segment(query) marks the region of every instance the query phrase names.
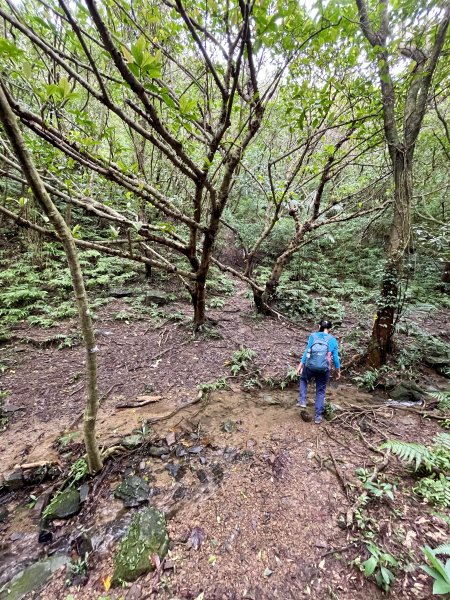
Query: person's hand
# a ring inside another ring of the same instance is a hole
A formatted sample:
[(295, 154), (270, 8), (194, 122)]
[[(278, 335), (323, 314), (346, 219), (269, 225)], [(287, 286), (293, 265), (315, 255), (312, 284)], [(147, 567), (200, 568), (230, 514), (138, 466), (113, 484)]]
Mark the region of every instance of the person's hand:
[(341, 372), (339, 368), (336, 373), (336, 380), (339, 380), (341, 377)]
[(303, 370), (303, 365), (304, 367), (303, 363), (299, 363), (301, 364), (299, 365), (296, 371), (296, 375), (299, 376), (302, 374)]

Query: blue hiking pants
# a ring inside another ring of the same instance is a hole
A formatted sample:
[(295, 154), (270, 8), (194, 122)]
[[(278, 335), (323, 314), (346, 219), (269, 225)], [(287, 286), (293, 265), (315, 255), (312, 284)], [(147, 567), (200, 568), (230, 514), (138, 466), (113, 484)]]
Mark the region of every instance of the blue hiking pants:
[(330, 378), (330, 369), (323, 373), (313, 373), (306, 367), (305, 367), (300, 378), (300, 403), (306, 403), (307, 389), (308, 384), (311, 379), (315, 379), (316, 385), (315, 412), (315, 418), (321, 417), (324, 409), (326, 387)]

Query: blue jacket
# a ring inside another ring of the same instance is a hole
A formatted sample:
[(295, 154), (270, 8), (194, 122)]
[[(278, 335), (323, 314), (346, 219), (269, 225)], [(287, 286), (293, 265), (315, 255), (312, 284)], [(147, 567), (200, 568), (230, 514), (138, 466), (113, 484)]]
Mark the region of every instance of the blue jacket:
[(328, 343), (329, 352), (332, 356), (334, 365), (336, 369), (340, 369), (340, 361), (338, 353), (338, 343), (336, 339), (332, 336), (323, 332), (316, 332), (310, 335), (309, 338), (308, 343), (302, 358), (301, 363), (305, 364), (307, 359), (307, 354), (312, 345), (314, 341), (314, 336), (316, 336), (320, 339), (325, 339)]

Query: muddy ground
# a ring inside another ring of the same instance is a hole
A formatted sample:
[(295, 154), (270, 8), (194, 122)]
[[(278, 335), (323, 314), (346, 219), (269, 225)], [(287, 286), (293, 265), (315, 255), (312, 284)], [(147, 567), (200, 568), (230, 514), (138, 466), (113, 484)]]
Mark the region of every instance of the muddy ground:
[[(38, 545), (39, 515), (27, 506), (30, 494), (40, 497), (53, 482), (1, 496), (0, 506), (9, 512), (1, 527), (0, 587), (22, 568), (47, 554), (63, 552), (73, 557), (73, 542), (82, 531), (91, 532), (94, 546), (86, 581), (67, 586), (68, 566), (61, 567), (36, 597), (47, 599), (151, 598), (231, 599), (302, 598), (367, 599), (384, 597), (381, 591), (351, 563), (369, 557), (354, 528), (339, 527), (339, 519), (355, 501), (346, 484), (352, 483), (357, 497), (356, 467), (372, 469), (382, 458), (376, 448), (388, 438), (427, 442), (439, 431), (438, 423), (408, 410), (383, 406), (350, 383), (351, 365), (355, 363), (355, 345), (345, 342), (355, 328), (368, 332), (363, 317), (349, 313), (341, 329), (336, 331), (344, 361), (344, 380), (336, 390), (330, 386), (328, 400), (342, 408), (338, 418), (317, 426), (300, 418), (295, 385), (281, 391), (278, 385), (298, 360), (314, 323), (295, 325), (287, 321), (257, 317), (242, 288), (221, 308), (208, 312), (217, 321), (206, 334), (194, 336), (187, 323), (172, 320), (169, 314), (191, 312), (185, 304), (170, 305), (165, 316), (139, 318), (124, 300), (117, 300), (100, 309), (97, 320), (100, 392), (103, 396), (98, 422), (99, 438), (108, 447), (136, 429), (143, 431), (144, 445), (108, 461), (103, 475), (90, 485), (90, 495), (79, 516), (56, 523), (50, 543)], [(83, 351), (80, 345), (59, 349), (58, 344), (76, 334), (76, 322), (68, 322), (46, 331), (24, 325), (15, 329), (13, 342), (2, 348), (0, 362), (9, 368), (2, 377), (2, 388), (11, 392), (4, 404), (13, 409), (8, 427), (0, 435), (2, 473), (18, 464), (55, 460), (65, 467), (83, 452), (78, 436), (64, 447), (55, 443), (64, 433), (81, 431)], [(384, 501), (368, 508), (371, 517), (377, 520), (383, 546), (410, 567), (400, 570), (390, 596), (394, 598), (431, 598), (430, 578), (417, 568), (423, 561), (420, 546), (446, 541), (449, 528), (411, 493), (411, 481), (396, 459), (391, 459), (382, 476), (398, 484), (394, 502)], [(149, 502), (167, 512), (171, 548), (164, 569), (122, 589), (104, 589), (112, 572), (112, 557), (134, 509), (126, 510), (112, 493), (126, 471), (145, 477), (155, 492)], [(234, 351), (244, 346), (258, 353), (245, 372), (232, 378), (229, 362)], [(198, 397), (198, 385), (224, 378), (228, 388), (213, 392), (191, 405)], [(150, 457), (150, 446), (165, 444), (168, 435), (178, 440), (167, 458)], [(139, 395), (156, 396), (158, 401), (139, 408), (117, 408), (135, 400)], [(424, 372), (420, 383), (437, 389), (446, 383), (432, 372)], [(422, 327), (433, 330), (434, 315), (416, 316)], [(176, 447), (181, 446), (196, 450), (178, 458)], [(201, 541), (196, 550), (189, 541), (194, 530)], [(126, 310), (131, 316), (125, 321), (114, 318)], [(148, 432), (141, 427), (147, 420), (155, 421)], [(366, 407), (355, 414), (354, 407)]]

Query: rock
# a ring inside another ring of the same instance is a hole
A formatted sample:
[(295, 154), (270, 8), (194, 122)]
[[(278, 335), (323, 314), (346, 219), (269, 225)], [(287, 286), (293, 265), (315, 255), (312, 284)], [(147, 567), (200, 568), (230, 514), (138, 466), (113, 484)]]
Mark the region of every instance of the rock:
[(170, 449), (166, 446), (160, 446), (162, 447), (155, 446), (151, 446), (148, 451), (148, 455), (155, 457), (160, 457), (166, 454), (170, 454)]
[(204, 446), (200, 445), (199, 446), (195, 446), (188, 448), (188, 452), (192, 454), (198, 454), (203, 450)]
[(129, 508), (136, 507), (145, 502), (148, 501), (150, 494), (150, 489), (147, 483), (141, 478), (135, 475), (124, 477), (124, 480), (119, 484), (114, 492), (114, 496), (123, 500), (124, 506)]
[(206, 533), (201, 527), (195, 526), (191, 531), (187, 543), (187, 548), (193, 548), (194, 550), (198, 550), (206, 539)]
[(280, 401), (274, 398), (272, 394), (268, 393), (263, 393), (261, 397), (264, 402), (268, 405), (279, 405), (280, 403)]
[(155, 566), (151, 558), (155, 553), (161, 560), (166, 554), (169, 547), (169, 538), (167, 533), (164, 515), (154, 507), (149, 507), (134, 515), (130, 526), (121, 543), (114, 561), (115, 565), (113, 577), (113, 583), (117, 584), (123, 581), (134, 581), (140, 576), (154, 570)]
[(184, 465), (169, 463), (165, 467), (169, 472), (172, 477), (174, 477), (175, 481), (179, 481), (183, 478), (187, 471), (187, 469), (186, 465)]
[(222, 431), (226, 433), (231, 433), (235, 431), (237, 426), (236, 422), (232, 421), (233, 420), (229, 420), (224, 422), (223, 422), (221, 426)]
[(72, 488), (66, 490), (55, 496), (45, 511), (45, 516), (47, 520), (62, 519), (68, 518), (78, 513), (81, 507), (80, 499), (80, 495), (78, 491)]
[(49, 503), (51, 496), (51, 490), (49, 490), (40, 495), (37, 500), (34, 506), (31, 510), (31, 513), (35, 519), (39, 519), (43, 511)]
[(39, 533), (38, 539), (38, 543), (42, 544), (46, 544), (52, 541), (53, 535), (52, 531), (51, 531), (47, 529), (42, 529)]
[(176, 449), (176, 457), (179, 458), (183, 457), (187, 455), (187, 452), (184, 447), (180, 444), (179, 444)]
[(174, 492), (172, 497), (174, 501), (178, 501), (182, 499), (186, 496), (187, 491), (185, 487), (182, 485), (180, 485)]
[(201, 483), (206, 483), (208, 480), (206, 472), (203, 470), (201, 469), (197, 471), (196, 474), (198, 478)]
[(85, 502), (88, 496), (89, 492), (89, 484), (87, 483), (85, 483), (81, 485), (79, 489), (80, 497), (80, 501), (81, 503)]
[(4, 477), (4, 481), (2, 487), (4, 489), (7, 491), (14, 491), (20, 489), (24, 487), (25, 483), (22, 470), (19, 469), (11, 472)]
[(306, 422), (312, 422), (312, 415), (309, 414), (306, 410), (302, 410), (300, 414), (301, 419)]
[(115, 298), (120, 298), (133, 296), (134, 292), (132, 290), (122, 289), (114, 289), (109, 292), (110, 296), (111, 296)]
[(424, 391), (413, 382), (403, 382), (390, 391), (390, 398), (398, 402), (423, 402)]
[(168, 304), (170, 300), (169, 295), (165, 292), (161, 290), (153, 290), (146, 293), (145, 302), (146, 305), (155, 304), (161, 306)]
[(424, 359), (423, 359), (426, 365), (432, 368), (445, 377), (450, 378), (450, 357), (445, 355), (438, 355), (434, 356), (425, 354)]
[(0, 592), (0, 600), (20, 600), (25, 597), (28, 593), (33, 592), (37, 593), (55, 571), (69, 562), (69, 558), (64, 555), (55, 555), (42, 561), (33, 564), (16, 575)]
[(91, 537), (86, 532), (82, 532), (73, 542), (73, 546), (76, 551), (78, 555), (81, 559), (86, 559), (86, 556), (91, 554), (93, 551), (93, 545)]
[(224, 476), (224, 471), (221, 465), (217, 463), (216, 463), (212, 465), (212, 471), (215, 483), (217, 483), (221, 482)]
[(136, 447), (143, 443), (143, 436), (140, 434), (132, 434), (127, 436), (126, 436), (121, 440), (121, 444), (127, 448), (131, 449)]

